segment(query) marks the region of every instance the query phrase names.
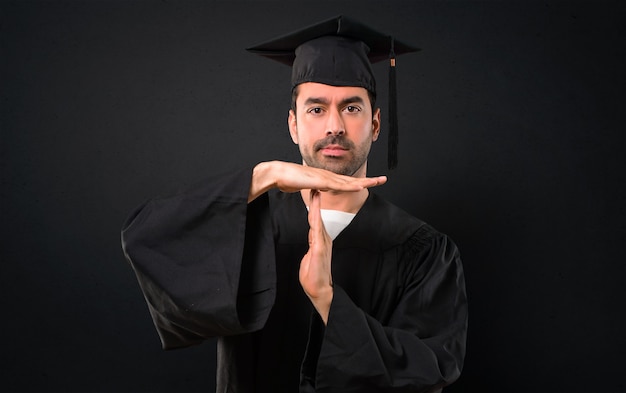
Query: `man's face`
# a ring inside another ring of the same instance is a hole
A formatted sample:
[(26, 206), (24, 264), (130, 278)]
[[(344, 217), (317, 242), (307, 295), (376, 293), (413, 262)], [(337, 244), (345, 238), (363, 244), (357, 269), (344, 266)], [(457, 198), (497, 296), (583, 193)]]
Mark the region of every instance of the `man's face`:
[(299, 92), (296, 101), (296, 114), (292, 109), (289, 113), (289, 128), (292, 139), (299, 147), (305, 165), (328, 170), (340, 174), (359, 177), (366, 176), (366, 163), (372, 142), (377, 140), (380, 129), (380, 110), (378, 109), (373, 113), (366, 88), (357, 87), (339, 87), (310, 82), (298, 85)]

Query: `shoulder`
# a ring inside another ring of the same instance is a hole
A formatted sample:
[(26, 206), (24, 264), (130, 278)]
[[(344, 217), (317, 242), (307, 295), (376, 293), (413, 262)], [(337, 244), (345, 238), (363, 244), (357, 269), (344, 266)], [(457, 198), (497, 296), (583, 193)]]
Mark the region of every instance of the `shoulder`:
[(463, 273), (459, 251), (453, 240), (427, 223), (413, 216), (407, 212), (391, 203), (379, 197), (375, 197), (372, 204), (387, 216), (379, 232), (383, 238), (381, 243), (388, 245), (384, 252), (385, 260), (395, 262), (400, 270), (400, 276), (405, 277), (407, 286), (411, 282), (420, 281), (439, 275), (449, 277), (457, 277)]
[(403, 243), (408, 240), (416, 234), (427, 233), (430, 226), (420, 219), (410, 214), (403, 209), (377, 195), (372, 193), (364, 206), (362, 213), (372, 219), (372, 225), (375, 225), (382, 240), (391, 246)]
[(386, 248), (401, 247), (407, 252), (414, 253), (422, 252), (435, 247), (441, 247), (450, 241), (447, 236), (422, 220), (412, 215), (401, 208), (381, 197), (373, 193), (368, 201), (368, 210), (375, 218), (378, 223), (378, 228), (377, 232), (381, 238), (381, 244), (386, 245)]

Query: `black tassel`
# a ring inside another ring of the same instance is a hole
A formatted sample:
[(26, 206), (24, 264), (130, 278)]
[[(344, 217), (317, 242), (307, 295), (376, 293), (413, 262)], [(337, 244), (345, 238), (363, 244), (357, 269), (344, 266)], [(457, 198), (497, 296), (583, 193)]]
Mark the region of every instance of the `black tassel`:
[(395, 63), (394, 40), (391, 36), (390, 64), (389, 71), (389, 112), (388, 110), (389, 122), (388, 149), (388, 169), (396, 169), (398, 162), (398, 132), (397, 109), (396, 75)]

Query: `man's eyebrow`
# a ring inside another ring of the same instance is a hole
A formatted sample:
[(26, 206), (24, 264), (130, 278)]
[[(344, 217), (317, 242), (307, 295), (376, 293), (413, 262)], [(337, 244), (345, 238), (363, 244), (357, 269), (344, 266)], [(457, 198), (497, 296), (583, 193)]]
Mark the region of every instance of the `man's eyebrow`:
[[(348, 97), (341, 100), (339, 104), (341, 106), (354, 103), (359, 104), (365, 105), (365, 102), (363, 98), (359, 96), (351, 96), (353, 97)], [(310, 97), (305, 100), (304, 105), (321, 104), (328, 105), (329, 101), (328, 99), (320, 97)]]
[(318, 97), (310, 97), (305, 100), (304, 105), (306, 106), (314, 104), (328, 104), (329, 101), (327, 99)]
[(349, 104), (358, 104), (365, 105), (365, 103), (364, 99), (360, 96), (351, 96), (353, 97), (348, 97), (344, 99), (340, 102), (340, 106), (343, 106)]

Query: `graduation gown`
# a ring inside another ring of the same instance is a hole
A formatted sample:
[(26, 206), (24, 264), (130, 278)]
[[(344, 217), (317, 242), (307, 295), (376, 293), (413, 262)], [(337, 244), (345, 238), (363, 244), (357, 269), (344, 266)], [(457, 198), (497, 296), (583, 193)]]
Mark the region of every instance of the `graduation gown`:
[(462, 369), (467, 327), (467, 306), (463, 272), (458, 250), (451, 240), (431, 227), (372, 193), (350, 224), (333, 241), (332, 270), (334, 293), (327, 325), (323, 323), (300, 286), (298, 278), (299, 263), (308, 248), (307, 210), (299, 194), (267, 193), (247, 204), (252, 170), (246, 169), (227, 175), (218, 176), (192, 189), (172, 196), (150, 200), (137, 209), (127, 220), (122, 231), (123, 249), (136, 274), (164, 349), (193, 345), (211, 337), (218, 337), (217, 392), (434, 392), (457, 379)]

